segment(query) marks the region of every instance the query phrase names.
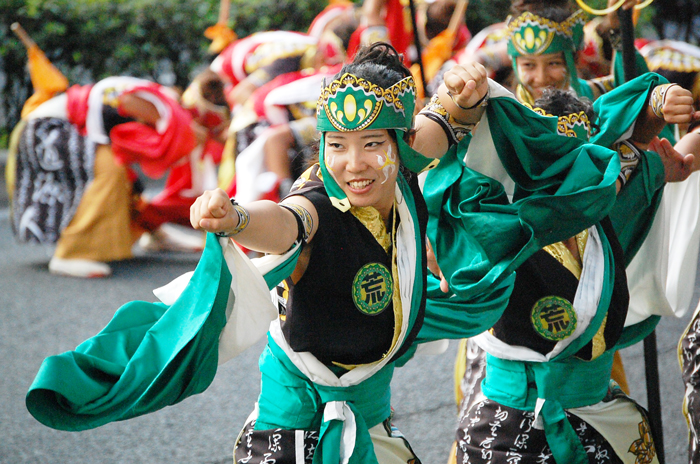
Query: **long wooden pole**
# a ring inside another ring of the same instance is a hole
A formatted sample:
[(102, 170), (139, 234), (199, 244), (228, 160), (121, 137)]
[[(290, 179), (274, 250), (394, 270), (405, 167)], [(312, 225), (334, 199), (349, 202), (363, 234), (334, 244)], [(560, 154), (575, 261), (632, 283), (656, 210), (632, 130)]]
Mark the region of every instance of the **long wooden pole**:
[(412, 27), (413, 30), (414, 44), (416, 48), (417, 56), (417, 63), (419, 67), (422, 83), (423, 88), (422, 90), (424, 96), (425, 94), (425, 89), (427, 85), (426, 77), (422, 55), (422, 45), (419, 36), (417, 26), (416, 14), (416, 10), (414, 0), (409, 0), (409, 4)]
[(226, 25), (228, 22), (230, 11), (230, 0), (220, 0), (220, 7), (218, 19), (217, 23)]
[(37, 45), (26, 32), (19, 23), (15, 22), (15, 23), (11, 24), (10, 28), (12, 31), (19, 39), (25, 46), (28, 49)]

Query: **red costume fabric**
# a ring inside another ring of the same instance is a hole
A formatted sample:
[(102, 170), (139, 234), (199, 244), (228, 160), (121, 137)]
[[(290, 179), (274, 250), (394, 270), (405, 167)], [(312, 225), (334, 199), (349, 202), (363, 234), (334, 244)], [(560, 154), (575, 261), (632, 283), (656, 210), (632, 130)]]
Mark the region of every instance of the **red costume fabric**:
[(117, 125), (110, 132), (111, 145), (115, 157), (124, 164), (138, 163), (145, 174), (150, 177), (155, 178), (161, 177), (170, 167), (180, 159), (188, 155), (196, 145), (196, 139), (190, 126), (192, 118), (189, 113), (173, 100), (167, 97), (159, 90), (153, 87), (135, 87), (124, 94), (146, 92), (157, 96), (162, 102), (167, 104), (170, 111), (169, 122), (162, 132), (150, 126), (134, 121)]

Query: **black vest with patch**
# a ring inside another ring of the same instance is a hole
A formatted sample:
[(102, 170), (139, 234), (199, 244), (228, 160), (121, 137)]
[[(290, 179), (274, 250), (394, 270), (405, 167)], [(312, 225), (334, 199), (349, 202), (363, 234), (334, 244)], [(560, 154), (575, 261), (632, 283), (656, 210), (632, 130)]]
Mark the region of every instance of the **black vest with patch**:
[[(310, 244), (311, 250), (308, 266), (301, 279), (294, 285), (290, 279), (285, 280), (289, 291), (282, 327), (283, 334), (293, 350), (298, 352), (309, 351), (323, 363), (362, 364), (377, 361), (390, 349), (394, 333), (394, 315), (392, 297), (391, 247), (387, 254), (366, 227), (348, 211), (344, 213), (332, 206), (322, 183), (311, 181), (291, 194), (301, 194), (313, 203), (319, 215), (319, 227)], [(425, 232), (427, 221), (427, 209), (415, 181), (411, 185), (418, 212), (422, 239), (418, 241), (425, 262)], [(415, 338), (422, 323), (425, 305), (425, 293), (422, 297), (418, 318), (396, 358), (405, 352)], [(424, 287), (427, 273), (423, 272)], [(408, 308), (403, 308), (407, 318)]]
[[(542, 354), (550, 352), (558, 341), (555, 337), (558, 331), (562, 333), (571, 328), (572, 320), (567, 316), (565, 306), (573, 303), (579, 280), (552, 256), (544, 250), (539, 250), (516, 270), (516, 278), (513, 291), (506, 309), (500, 320), (493, 326), (492, 333), (499, 339), (513, 346), (524, 346)], [(605, 218), (601, 223), (604, 233), (610, 244), (614, 260), (615, 276), (613, 292), (603, 333), (607, 350), (615, 344), (621, 335), (628, 309), (629, 297), (622, 250), (609, 219)], [(590, 360), (592, 356), (592, 343), (589, 342), (575, 354), (581, 359)], [(560, 299), (552, 299), (548, 297), (557, 297)]]

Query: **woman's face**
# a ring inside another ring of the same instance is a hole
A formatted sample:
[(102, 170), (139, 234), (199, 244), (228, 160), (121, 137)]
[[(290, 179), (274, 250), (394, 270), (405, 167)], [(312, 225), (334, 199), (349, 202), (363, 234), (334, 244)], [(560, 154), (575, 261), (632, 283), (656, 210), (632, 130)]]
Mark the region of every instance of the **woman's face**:
[(386, 221), (394, 201), (394, 189), (399, 167), (399, 159), (397, 145), (386, 129), (346, 132), (325, 132), (324, 156), (327, 167), (353, 206), (374, 206)]
[(564, 56), (562, 52), (539, 55), (520, 56), (516, 57), (516, 62), (517, 72), (521, 82), (530, 93), (535, 100), (541, 97), (544, 89), (550, 87), (561, 89), (567, 89), (569, 85), (569, 77)]

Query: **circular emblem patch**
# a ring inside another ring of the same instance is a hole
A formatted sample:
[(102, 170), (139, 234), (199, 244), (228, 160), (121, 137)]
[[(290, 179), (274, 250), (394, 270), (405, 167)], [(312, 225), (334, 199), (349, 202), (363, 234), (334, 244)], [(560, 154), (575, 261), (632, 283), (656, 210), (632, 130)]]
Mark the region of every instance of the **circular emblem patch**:
[(355, 306), (363, 313), (369, 315), (379, 315), (388, 305), (391, 300), (393, 291), (393, 281), (390, 273), (386, 266), (379, 263), (371, 263), (363, 266), (357, 273), (353, 282), (352, 293)]
[(559, 341), (569, 336), (574, 332), (577, 322), (576, 316), (572, 304), (566, 299), (554, 296), (549, 296), (541, 299), (536, 302), (532, 309), (531, 319), (534, 328), (539, 335), (548, 340)]

